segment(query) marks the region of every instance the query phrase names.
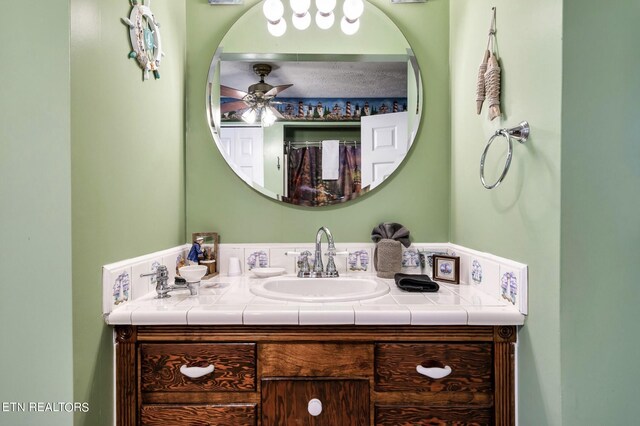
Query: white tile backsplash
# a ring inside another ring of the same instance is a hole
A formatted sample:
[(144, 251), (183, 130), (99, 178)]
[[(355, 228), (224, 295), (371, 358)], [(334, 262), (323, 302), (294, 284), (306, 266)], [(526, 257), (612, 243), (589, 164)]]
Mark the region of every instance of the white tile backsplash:
[(105, 312), (110, 312), (114, 308), (127, 302), (132, 299), (132, 268), (130, 267), (123, 267), (112, 270), (106, 270), (102, 278), (107, 280), (103, 284), (103, 296), (105, 297), (104, 304), (108, 310)]
[[(497, 297), (505, 307), (516, 306), (522, 314), (527, 314), (527, 290), (528, 286), (527, 265), (453, 244), (441, 243), (416, 243), (403, 250), (405, 263), (403, 272), (419, 274), (422, 270), (416, 260), (418, 250), (428, 255), (435, 253), (454, 253), (461, 258), (461, 286), (441, 285), (440, 293), (411, 294), (401, 291), (390, 281), (390, 294), (376, 300), (351, 303), (330, 307), (306, 305), (300, 307), (300, 320), (307, 324), (320, 324), (324, 321), (361, 324), (390, 323), (405, 324), (433, 321), (436, 310), (428, 310), (435, 303), (446, 306), (450, 310), (453, 306), (468, 305), (481, 308), (489, 303), (498, 306), (493, 298)], [(155, 283), (149, 278), (140, 278), (139, 274), (149, 272), (160, 263), (168, 267), (170, 284), (175, 280), (177, 263), (186, 257), (189, 244), (103, 266), (103, 313), (107, 314), (115, 308), (155, 291)], [(189, 305), (183, 313), (179, 310), (173, 313), (176, 324), (187, 320), (187, 310), (193, 309), (194, 323), (211, 324), (237, 323), (247, 305), (252, 305), (247, 314), (250, 322), (258, 324), (271, 319), (277, 320), (284, 324), (293, 322), (293, 311), (298, 312), (298, 308), (290, 303), (272, 303), (266, 300), (259, 304), (248, 287), (227, 296), (221, 292), (210, 294), (218, 308), (209, 310), (210, 306)], [(243, 282), (239, 277), (227, 277), (229, 257), (237, 257), (240, 261), (243, 274), (248, 274), (252, 261), (258, 266), (284, 267), (287, 274), (295, 274), (297, 270), (297, 256), (285, 255), (291, 251), (302, 252), (307, 250), (313, 253), (314, 243), (304, 244), (221, 244), (219, 248), (219, 266), (224, 286), (236, 286)], [(349, 255), (339, 255), (335, 257), (336, 266), (340, 274), (357, 275), (362, 267), (360, 255), (366, 252), (365, 263), (369, 274), (373, 272), (373, 243), (342, 243), (335, 246), (338, 252), (359, 253), (349, 263)], [(152, 312), (135, 310), (136, 316), (147, 315), (143, 320), (153, 324), (155, 312), (162, 309), (156, 306)], [(117, 321), (127, 321), (128, 312), (121, 311)], [(326, 241), (323, 241), (323, 262), (326, 267)], [(401, 305), (414, 307), (415, 315)], [(431, 267), (427, 264), (424, 272), (431, 275)], [(476, 317), (481, 319), (484, 311), (477, 310)], [(376, 319), (376, 311), (386, 317)], [(313, 254), (309, 260), (313, 268)], [(454, 315), (461, 315), (454, 308)], [(377, 309), (376, 305), (389, 309)], [(482, 293), (492, 297), (483, 298)]]
[(221, 244), (219, 247), (220, 269), (221, 275), (227, 275), (228, 273), (229, 259), (232, 257), (240, 258), (241, 268), (244, 274), (244, 248), (240, 248)]
[(346, 265), (348, 273), (369, 273), (372, 271), (373, 259), (372, 249), (369, 247), (357, 247), (353, 248), (348, 249), (349, 254), (346, 257)]
[(469, 256), (469, 260), (471, 264), (468, 270), (468, 276), (467, 281), (470, 285), (480, 289), (489, 294), (496, 295), (500, 293), (499, 276), (499, 264), (496, 263), (482, 256), (470, 254)]
[(295, 251), (293, 247), (291, 248), (273, 248), (269, 249), (270, 259), (270, 267), (281, 267), (285, 268), (285, 274), (294, 274), (296, 269), (296, 261), (295, 256), (288, 255), (285, 253)]
[(270, 266), (269, 257), (269, 248), (263, 247), (248, 247), (244, 249), (243, 262), (243, 271), (249, 271), (254, 268), (265, 268)]

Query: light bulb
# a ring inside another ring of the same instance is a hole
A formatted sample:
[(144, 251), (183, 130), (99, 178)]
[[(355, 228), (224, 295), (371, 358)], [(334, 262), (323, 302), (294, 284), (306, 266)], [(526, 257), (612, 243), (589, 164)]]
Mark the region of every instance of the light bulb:
[(263, 13), (267, 20), (271, 22), (275, 22), (282, 18), (284, 11), (284, 7), (283, 3), (279, 0), (265, 0), (263, 6)]
[(309, 10), (310, 6), (311, 0), (290, 0), (290, 5), (293, 12), (297, 15), (303, 15)]
[(295, 28), (299, 30), (303, 30), (307, 29), (310, 25), (311, 21), (311, 17), (309, 12), (307, 12), (302, 15), (295, 14), (297, 13), (292, 14), (292, 23)]
[(256, 112), (254, 108), (251, 108), (244, 112), (241, 117), (243, 121), (250, 124), (254, 123), (256, 119)]
[(275, 37), (279, 37), (283, 35), (286, 31), (287, 27), (286, 22), (284, 18), (282, 18), (275, 22), (268, 21), (267, 25), (269, 33)]
[(325, 30), (331, 28), (335, 20), (335, 16), (332, 12), (327, 14), (324, 14), (319, 11), (318, 11), (315, 18), (316, 24), (319, 28)]
[(360, 25), (360, 23), (359, 19), (351, 20), (350, 20), (345, 16), (344, 16), (341, 21), (341, 28), (343, 32), (347, 35), (351, 35), (355, 34), (358, 30)]
[(336, 0), (316, 0), (316, 6), (319, 12), (326, 15), (333, 11), (336, 5)]
[(364, 4), (363, 0), (345, 0), (343, 6), (343, 11), (346, 18), (350, 21), (354, 21), (359, 18), (363, 14), (364, 8)]

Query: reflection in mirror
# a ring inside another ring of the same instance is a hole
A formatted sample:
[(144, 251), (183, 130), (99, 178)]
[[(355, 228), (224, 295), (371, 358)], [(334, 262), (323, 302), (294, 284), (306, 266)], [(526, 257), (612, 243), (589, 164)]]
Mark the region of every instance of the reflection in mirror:
[[(275, 38), (266, 30), (260, 5), (255, 6), (236, 22), (226, 35), (212, 60), (207, 87), (207, 108), (211, 130), (219, 150), (236, 174), (249, 185), (272, 198), (297, 205), (319, 206), (345, 202), (374, 189), (396, 170), (405, 157), (415, 137), (421, 110), (419, 69), (408, 45), (398, 28), (378, 9), (367, 2), (358, 33), (347, 37), (338, 26), (327, 31), (312, 27), (302, 32), (291, 28), (283, 37)], [(253, 28), (249, 35), (245, 28)]]

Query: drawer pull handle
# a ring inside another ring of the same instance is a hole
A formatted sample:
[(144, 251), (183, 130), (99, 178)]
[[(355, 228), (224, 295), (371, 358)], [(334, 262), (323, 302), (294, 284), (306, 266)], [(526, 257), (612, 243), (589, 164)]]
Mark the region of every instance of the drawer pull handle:
[(417, 365), (416, 370), (419, 374), (429, 377), (433, 379), (440, 379), (445, 377), (451, 374), (452, 370), (450, 366), (444, 366), (444, 368), (435, 367), (427, 368), (421, 365)]
[(320, 400), (315, 398), (312, 398), (308, 403), (308, 411), (310, 415), (315, 417), (316, 416), (320, 415), (322, 411), (322, 404)]
[(180, 372), (184, 375), (190, 378), (194, 379), (202, 377), (212, 373), (214, 370), (214, 365), (210, 365), (206, 367), (188, 367), (185, 365), (180, 366)]

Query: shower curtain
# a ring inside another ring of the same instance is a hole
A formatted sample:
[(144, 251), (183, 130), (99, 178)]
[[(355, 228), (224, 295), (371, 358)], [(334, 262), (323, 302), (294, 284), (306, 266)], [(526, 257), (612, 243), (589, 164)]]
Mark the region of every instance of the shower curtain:
[(320, 146), (309, 146), (289, 149), (288, 172), (288, 201), (295, 205), (319, 206), (343, 202), (356, 197), (361, 192), (360, 163), (360, 144), (353, 146), (339, 145), (339, 176), (337, 180), (322, 180), (322, 155)]

